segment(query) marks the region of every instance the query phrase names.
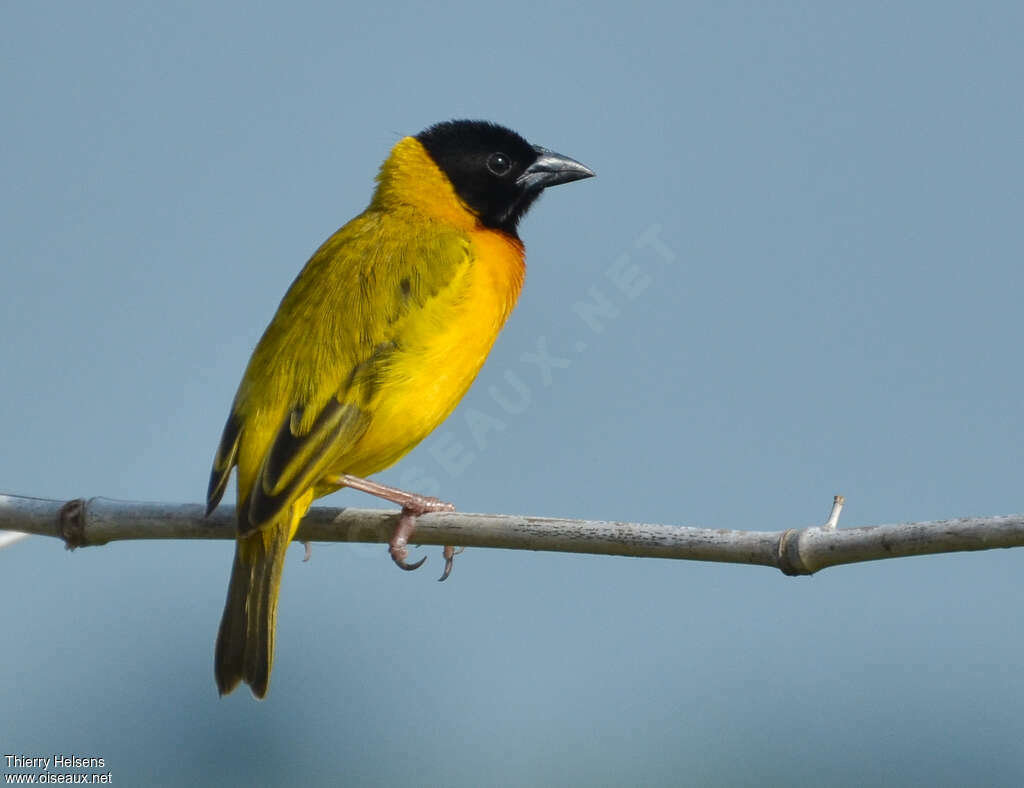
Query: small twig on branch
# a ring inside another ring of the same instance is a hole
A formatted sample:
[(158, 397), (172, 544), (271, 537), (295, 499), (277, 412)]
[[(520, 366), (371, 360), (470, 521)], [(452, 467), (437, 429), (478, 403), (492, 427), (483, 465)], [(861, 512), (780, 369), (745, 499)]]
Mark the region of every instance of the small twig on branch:
[(837, 528), (840, 515), (845, 502), (844, 496), (840, 495), (835, 495), (831, 512), (827, 521), (822, 527), (825, 529), (833, 530)]
[[(447, 545), (714, 561), (775, 567), (788, 575), (807, 575), (831, 566), (894, 557), (1024, 546), (1024, 514), (837, 529), (844, 498), (837, 495), (825, 525), (775, 532), (731, 530), (489, 514), (433, 513), (418, 517), (415, 542), (426, 545)], [(224, 506), (206, 519), (203, 505), (123, 502), (105, 498), (77, 499), (66, 502), (0, 494), (0, 528), (60, 538), (71, 548), (128, 539), (234, 539), (234, 507)], [(301, 523), (295, 541), (387, 543), (399, 514), (393, 511), (320, 507), (311, 509)]]

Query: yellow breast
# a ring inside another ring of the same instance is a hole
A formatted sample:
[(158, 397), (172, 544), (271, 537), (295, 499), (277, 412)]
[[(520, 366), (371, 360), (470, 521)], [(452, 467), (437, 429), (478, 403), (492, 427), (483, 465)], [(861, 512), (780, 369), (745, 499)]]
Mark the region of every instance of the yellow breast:
[(469, 263), (450, 286), (404, 326), (393, 358), (371, 404), (372, 422), (363, 437), (339, 458), (332, 472), (367, 476), (390, 466), (417, 445), (451, 413), (477, 376), (518, 297), (525, 273), (522, 244), (516, 239), (491, 230), (477, 229), (469, 232)]

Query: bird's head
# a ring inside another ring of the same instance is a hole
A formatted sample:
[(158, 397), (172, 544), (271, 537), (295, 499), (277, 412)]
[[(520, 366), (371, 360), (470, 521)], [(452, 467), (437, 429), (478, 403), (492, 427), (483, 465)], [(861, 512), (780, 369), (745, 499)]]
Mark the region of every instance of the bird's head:
[(516, 236), (518, 222), (545, 188), (593, 176), (594, 172), (574, 159), (529, 143), (518, 134), (502, 126), (485, 121), (453, 120), (433, 125), (415, 137), (450, 181), (457, 195), (478, 217), (485, 226)]

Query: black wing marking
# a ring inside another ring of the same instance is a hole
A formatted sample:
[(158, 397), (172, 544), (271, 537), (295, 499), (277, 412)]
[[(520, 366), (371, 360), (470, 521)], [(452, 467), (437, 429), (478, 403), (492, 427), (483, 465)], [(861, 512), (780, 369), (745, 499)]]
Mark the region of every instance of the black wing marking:
[(349, 446), (362, 435), (369, 423), (369, 415), (353, 404), (341, 402), (333, 396), (319, 413), (308, 431), (299, 433), (304, 410), (301, 406), (293, 409), (281, 426), (266, 456), (238, 522), (239, 534), (246, 534), (272, 521), (300, 494), (314, 484), (325, 471), (339, 446)]
[(236, 460), (241, 432), (241, 425), (236, 414), (232, 411), (225, 425), (212, 467), (208, 489), (206, 515), (210, 515), (219, 503), (226, 489), (230, 474)]

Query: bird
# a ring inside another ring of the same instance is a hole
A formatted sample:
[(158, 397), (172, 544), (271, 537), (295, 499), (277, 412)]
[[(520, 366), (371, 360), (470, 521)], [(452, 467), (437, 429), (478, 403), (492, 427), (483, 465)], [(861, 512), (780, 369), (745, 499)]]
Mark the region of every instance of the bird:
[[(229, 585), (215, 650), (215, 680), (222, 697), (244, 681), (257, 699), (266, 696), (273, 661), (278, 597), (286, 549), (313, 500), (344, 487), (363, 491), (398, 504), (402, 511), (389, 543), (390, 556), (400, 568), (415, 569), (424, 562), (407, 563), (407, 546), (419, 514), (454, 510), (450, 503), (383, 485), (366, 478), (393, 465), (446, 419), (474, 381), (519, 296), (525, 274), (525, 254), (517, 225), (545, 188), (594, 176), (594, 172), (574, 159), (530, 143), (510, 129), (488, 121), (450, 119), (398, 140), (381, 166), (369, 207), (334, 233), (315, 252), (292, 283), (253, 352), (236, 393), (213, 462), (207, 494), (207, 516), (219, 505), (233, 468), (236, 472), (236, 547)], [(444, 580), (451, 570), (454, 547), (444, 547)]]

